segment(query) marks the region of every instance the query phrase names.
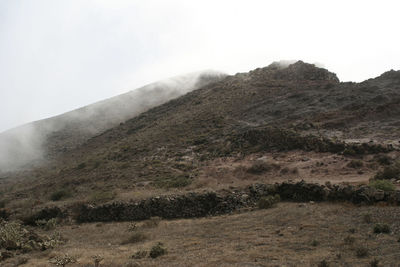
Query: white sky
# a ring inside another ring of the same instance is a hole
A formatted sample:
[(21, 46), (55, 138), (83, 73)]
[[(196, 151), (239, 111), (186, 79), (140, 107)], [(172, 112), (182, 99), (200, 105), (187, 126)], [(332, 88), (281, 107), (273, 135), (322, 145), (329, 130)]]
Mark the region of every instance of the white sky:
[(400, 6), (399, 1), (357, 1), (285, 0), (264, 1), (204, 0), (198, 1), (180, 0), (171, 1), (73, 0), (0, 0), (0, 131), (31, 121), (53, 116), (167, 77), (204, 69), (220, 70), (231, 74), (265, 66), (276, 60), (289, 60), (300, 59), (311, 63), (318, 62), (337, 74), (342, 81), (358, 81), (377, 76), (390, 69), (400, 69)]

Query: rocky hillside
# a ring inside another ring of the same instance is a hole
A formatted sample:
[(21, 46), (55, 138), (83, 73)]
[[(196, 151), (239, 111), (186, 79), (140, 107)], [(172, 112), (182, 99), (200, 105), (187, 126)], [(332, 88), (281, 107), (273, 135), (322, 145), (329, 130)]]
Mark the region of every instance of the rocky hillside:
[[(312, 180), (337, 179), (360, 181), (368, 181), (377, 170), (374, 159), (366, 157), (361, 164), (363, 170), (346, 167), (349, 159), (340, 155), (373, 155), (390, 152), (397, 149), (400, 135), (398, 124), (400, 116), (400, 71), (389, 71), (376, 78), (359, 83), (341, 83), (335, 74), (313, 65), (299, 61), (286, 67), (278, 63), (246, 73), (241, 73), (212, 82), (183, 96), (151, 109), (92, 138), (59, 156), (53, 163), (33, 171), (18, 174), (17, 178), (30, 182), (20, 183), (16, 191), (21, 198), (31, 195), (39, 199), (48, 198), (57, 190), (67, 190), (69, 195), (85, 199), (93, 192), (113, 192), (113, 197), (122, 195), (143, 186), (147, 188), (171, 188), (193, 186), (200, 189), (212, 176), (216, 185), (257, 179), (267, 179), (308, 178)], [(261, 175), (251, 174), (251, 168), (246, 171), (246, 166), (254, 163), (254, 158), (270, 158), (269, 167), (262, 166)]]
[(227, 75), (212, 71), (205, 71), (180, 76), (157, 82), (115, 97), (101, 101), (61, 115), (27, 124), (5, 132), (0, 134), (0, 171), (14, 170), (20, 168), (29, 167), (43, 160), (52, 159), (65, 152), (73, 149), (82, 144), (90, 138), (99, 134), (108, 129), (116, 126), (150, 108), (157, 106), (182, 95), (190, 91), (221, 79)]

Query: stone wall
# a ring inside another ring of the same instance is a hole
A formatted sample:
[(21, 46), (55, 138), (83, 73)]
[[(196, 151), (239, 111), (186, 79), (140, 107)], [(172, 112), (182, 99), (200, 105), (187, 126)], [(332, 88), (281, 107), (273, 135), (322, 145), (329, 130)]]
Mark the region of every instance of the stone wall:
[(325, 201), (340, 202), (347, 201), (356, 204), (371, 204), (382, 201), (395, 205), (400, 205), (400, 191), (386, 192), (369, 187), (364, 185), (360, 186), (344, 185), (333, 185), (331, 184), (321, 185), (302, 181), (295, 183), (265, 184), (256, 184), (246, 188), (231, 190), (225, 190), (220, 192), (192, 193), (183, 195), (163, 196), (146, 199), (139, 202), (118, 202), (96, 206), (87, 204), (83, 204), (76, 210), (74, 218), (79, 222), (114, 221), (130, 221), (143, 220), (155, 216), (167, 219), (200, 217), (230, 213), (244, 207), (255, 207), (257, 202), (262, 196), (279, 194), (282, 200), (303, 202), (306, 201)]

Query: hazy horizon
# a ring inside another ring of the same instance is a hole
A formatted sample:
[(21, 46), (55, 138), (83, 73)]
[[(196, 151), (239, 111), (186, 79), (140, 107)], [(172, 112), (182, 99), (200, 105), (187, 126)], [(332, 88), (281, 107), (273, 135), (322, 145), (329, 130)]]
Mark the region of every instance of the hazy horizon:
[(341, 81), (360, 81), (378, 76), (389, 69), (400, 70), (400, 37), (396, 34), (400, 19), (397, 15), (399, 4), (395, 1), (385, 1), (378, 3), (371, 1), (281, 1), (277, 2), (257, 1), (204, 1), (196, 3), (187, 1), (108, 1), (104, 0), (60, 1), (51, 0), (21, 1), (5, 0), (0, 3), (0, 106), (0, 132), (30, 122), (54, 116), (131, 90), (153, 82), (181, 74), (207, 69), (211, 69), (231, 74), (265, 66), (277, 60), (302, 60), (306, 62), (322, 64), (326, 69), (336, 73)]

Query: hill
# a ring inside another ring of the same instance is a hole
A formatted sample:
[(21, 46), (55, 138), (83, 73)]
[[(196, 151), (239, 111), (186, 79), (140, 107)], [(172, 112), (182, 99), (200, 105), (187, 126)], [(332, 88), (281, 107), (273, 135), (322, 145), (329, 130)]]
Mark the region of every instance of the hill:
[(223, 78), (226, 75), (213, 71), (202, 71), (204, 72), (192, 73), (171, 78), (151, 84), (111, 98), (50, 118), (34, 122), (0, 133), (0, 171), (12, 171), (17, 169), (28, 168), (39, 165), (45, 161), (50, 160), (65, 152), (73, 149), (84, 143), (88, 139), (133, 117), (153, 107), (157, 106), (186, 93), (201, 87), (209, 83)]
[[(116, 99), (95, 105), (89, 117), (84, 116), (51, 133), (47, 140), (50, 153), (49, 160), (34, 168), (2, 173), (0, 181), (0, 203), (6, 208), (0, 209), (0, 216), (9, 221), (0, 221), (0, 258), (7, 265), (43, 266), (50, 262), (78, 259), (74, 266), (87, 266), (104, 256), (104, 266), (183, 266), (187, 265), (214, 266), (326, 266), (330, 264), (341, 266), (391, 266), (400, 260), (397, 252), (400, 225), (396, 217), (399, 213), (400, 197), (399, 125), (400, 111), (400, 71), (388, 71), (378, 77), (359, 83), (342, 83), (333, 72), (299, 61), (291, 64), (274, 63), (266, 67), (230, 76), (212, 76), (196, 89), (162, 104), (146, 104), (143, 111), (113, 113), (113, 108), (121, 103)], [(95, 120), (95, 132), (86, 133), (81, 129)], [(110, 124), (100, 121), (108, 115), (114, 118)], [(11, 241), (7, 229), (12, 232), (18, 242)], [(128, 103), (134, 100), (124, 96)]]
[[(328, 180), (336, 181), (367, 182), (378, 168), (365, 168), (370, 163), (365, 163), (362, 170), (348, 168), (344, 173), (343, 168), (351, 159), (337, 154), (373, 154), (395, 150), (398, 145), (400, 134), (398, 124), (400, 112), (400, 72), (390, 71), (376, 78), (359, 83), (340, 83), (335, 74), (326, 70), (300, 61), (285, 67), (278, 63), (246, 73), (240, 73), (206, 85), (185, 95), (153, 108), (90, 139), (74, 149), (65, 152), (49, 165), (27, 173), (19, 173), (19, 178), (36, 177), (18, 188), (22, 195), (36, 194), (40, 199), (61, 188), (67, 188), (74, 195), (85, 199), (91, 191), (114, 191), (119, 195), (141, 189), (140, 185), (148, 185), (153, 188), (195, 187), (225, 185), (232, 183), (248, 183), (257, 179), (272, 181), (286, 177), (293, 179), (306, 179), (323, 183)], [(280, 167), (261, 176), (243, 173), (239, 170), (255, 163), (257, 158), (268, 158), (268, 164), (275, 164)], [(314, 169), (314, 164), (322, 164), (320, 168)], [(286, 151), (291, 151), (290, 158)]]

